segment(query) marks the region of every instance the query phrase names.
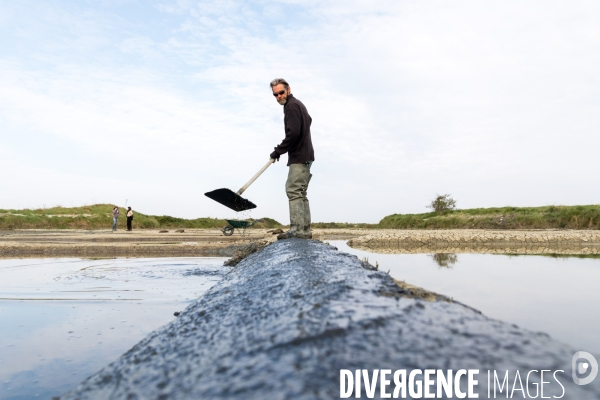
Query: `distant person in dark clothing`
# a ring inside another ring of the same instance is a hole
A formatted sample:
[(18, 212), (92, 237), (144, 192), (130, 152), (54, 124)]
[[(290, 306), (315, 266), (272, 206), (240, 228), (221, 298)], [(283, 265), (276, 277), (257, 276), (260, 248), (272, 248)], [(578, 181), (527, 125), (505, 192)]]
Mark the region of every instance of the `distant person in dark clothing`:
[(119, 215), (119, 208), (116, 206), (115, 205), (112, 211), (113, 217), (113, 225), (112, 230), (113, 232), (117, 230), (117, 226)]
[(287, 152), (289, 170), (286, 185), (286, 192), (289, 201), (290, 221), (290, 231), (278, 235), (278, 239), (299, 238), (312, 239), (312, 233), (310, 228), (311, 222), (311, 216), (307, 192), (308, 185), (312, 176), (310, 169), (315, 159), (310, 130), (312, 119), (303, 103), (292, 95), (290, 85), (283, 79), (279, 78), (273, 80), (270, 84), (273, 94), (279, 104), (283, 105), (285, 137), (269, 156), (277, 161), (281, 155)]
[(126, 214), (127, 220), (127, 231), (132, 231), (133, 212), (131, 208), (132, 207), (128, 207), (128, 210)]

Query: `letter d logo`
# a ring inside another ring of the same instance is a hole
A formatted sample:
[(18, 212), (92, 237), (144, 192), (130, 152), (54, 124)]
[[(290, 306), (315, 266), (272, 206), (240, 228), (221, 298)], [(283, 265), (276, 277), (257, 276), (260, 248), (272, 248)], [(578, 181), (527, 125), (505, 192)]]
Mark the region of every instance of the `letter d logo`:
[[(598, 373), (598, 363), (594, 356), (589, 353), (582, 351), (580, 351), (575, 353), (572, 359), (572, 377), (574, 382), (578, 385), (586, 385), (592, 382), (596, 377)], [(578, 377), (586, 374), (589, 369), (590, 371), (588, 376), (584, 378)]]

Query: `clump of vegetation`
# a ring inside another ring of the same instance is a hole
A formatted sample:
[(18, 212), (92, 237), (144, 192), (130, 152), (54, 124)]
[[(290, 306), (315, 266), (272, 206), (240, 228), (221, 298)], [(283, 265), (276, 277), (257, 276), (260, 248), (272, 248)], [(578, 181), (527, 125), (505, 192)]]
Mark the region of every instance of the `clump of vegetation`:
[(559, 206), (525, 207), (479, 208), (473, 209), (451, 210), (440, 213), (433, 212), (420, 214), (395, 214), (387, 216), (379, 222), (378, 227), (392, 229), (600, 229), (600, 205), (584, 205), (582, 206)]
[[(0, 209), (0, 229), (109, 229), (112, 225), (112, 211), (113, 205), (107, 204), (99, 204), (72, 208), (62, 207), (57, 207), (37, 209), (11, 210)], [(208, 218), (186, 219), (173, 217), (164, 215), (160, 216), (147, 215), (134, 210), (134, 229), (155, 229), (159, 228), (182, 229), (220, 229), (228, 224), (224, 219)], [(269, 229), (283, 226), (272, 218), (264, 218), (259, 222), (250, 228)], [(118, 222), (118, 229), (125, 229), (126, 220), (125, 215), (125, 208), (121, 208), (121, 216)]]
[(426, 207), (435, 210), (433, 211), (438, 213), (442, 212), (449, 211), (456, 209), (456, 201), (450, 197), (450, 194), (446, 194), (442, 195), (436, 194), (436, 198), (428, 205)]

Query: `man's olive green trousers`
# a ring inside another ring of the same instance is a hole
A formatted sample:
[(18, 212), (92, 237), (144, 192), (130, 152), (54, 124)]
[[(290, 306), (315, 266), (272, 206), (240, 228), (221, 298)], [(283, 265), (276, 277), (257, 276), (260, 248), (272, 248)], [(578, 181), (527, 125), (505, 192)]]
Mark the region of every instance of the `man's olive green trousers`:
[(307, 237), (312, 238), (312, 234), (310, 229), (311, 221), (311, 216), (309, 202), (307, 195), (308, 186), (312, 176), (310, 172), (311, 163), (307, 164), (291, 164), (289, 167), (288, 177), (286, 183), (286, 193), (289, 199), (290, 221), (290, 229), (289, 234), (300, 237)]

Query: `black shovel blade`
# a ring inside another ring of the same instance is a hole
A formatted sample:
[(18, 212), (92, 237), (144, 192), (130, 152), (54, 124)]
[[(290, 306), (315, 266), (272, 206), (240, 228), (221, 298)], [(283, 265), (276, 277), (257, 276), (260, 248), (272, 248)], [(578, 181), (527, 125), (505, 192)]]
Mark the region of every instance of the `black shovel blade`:
[(209, 192), (205, 193), (206, 196), (232, 209), (237, 212), (256, 208), (257, 206), (249, 200), (243, 198), (239, 195), (229, 189), (222, 188)]

